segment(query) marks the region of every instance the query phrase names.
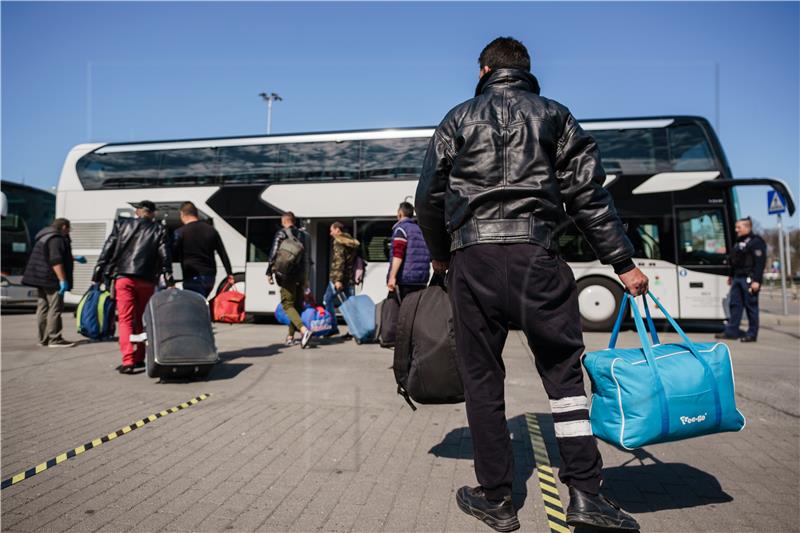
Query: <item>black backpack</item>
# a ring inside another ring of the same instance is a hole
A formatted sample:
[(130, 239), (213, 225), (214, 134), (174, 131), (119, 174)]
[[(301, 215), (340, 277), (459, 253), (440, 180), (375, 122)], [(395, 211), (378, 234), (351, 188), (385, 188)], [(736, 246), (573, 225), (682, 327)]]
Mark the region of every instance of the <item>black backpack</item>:
[(435, 275), (429, 287), (423, 290), (414, 292), (403, 299), (398, 316), (395, 345), (393, 369), (398, 387), (397, 392), (408, 402), (412, 409), (417, 410), (412, 401), (422, 404), (446, 404), (464, 402), (463, 384), (457, 366), (455, 340), (450, 302), (441, 277)]

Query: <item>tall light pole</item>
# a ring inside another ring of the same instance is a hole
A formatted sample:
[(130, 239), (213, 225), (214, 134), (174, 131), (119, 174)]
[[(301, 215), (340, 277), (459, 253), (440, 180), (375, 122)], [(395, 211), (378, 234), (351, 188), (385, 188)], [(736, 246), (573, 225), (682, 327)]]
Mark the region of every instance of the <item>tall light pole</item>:
[(282, 98), (278, 94), (273, 92), (268, 94), (264, 92), (258, 94), (263, 100), (267, 102), (267, 134), (271, 134), (272, 110), (272, 105), (274, 101), (282, 101)]

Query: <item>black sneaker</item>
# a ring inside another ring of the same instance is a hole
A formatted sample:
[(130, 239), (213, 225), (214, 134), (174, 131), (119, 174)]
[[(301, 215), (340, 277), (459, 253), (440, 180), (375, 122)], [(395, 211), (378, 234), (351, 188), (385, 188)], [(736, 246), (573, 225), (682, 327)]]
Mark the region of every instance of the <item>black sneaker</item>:
[(136, 369), (141, 368), (145, 368), (146, 366), (146, 365), (145, 361), (139, 361), (134, 363), (133, 368)]
[(586, 526), (610, 530), (627, 531), (639, 531), (639, 525), (634, 518), (623, 511), (620, 506), (601, 494), (595, 495), (569, 487), (570, 501), (566, 516), (566, 521), (571, 527)]
[(74, 342), (70, 342), (63, 339), (58, 339), (50, 341), (47, 345), (47, 347), (52, 348), (67, 348), (72, 347), (76, 344)]
[(308, 328), (305, 333), (303, 333), (300, 344), (301, 345), (301, 349), (303, 349), (307, 348), (312, 337), (312, 331)]
[(458, 490), (456, 496), (457, 504), (462, 511), (482, 521), (495, 530), (501, 532), (511, 532), (520, 528), (516, 510), (513, 505), (509, 496), (498, 502), (494, 502), (487, 499), (481, 487), (470, 488), (465, 486)]
[(730, 335), (724, 331), (722, 332), (717, 333), (713, 336), (717, 339), (725, 339), (734, 340), (739, 338), (738, 336), (734, 335)]
[(121, 365), (117, 367), (117, 369), (120, 374), (133, 374), (134, 372), (134, 365)]
[(757, 338), (753, 336), (747, 335), (746, 335), (738, 339), (742, 342), (748, 343), (753, 342), (757, 342)]

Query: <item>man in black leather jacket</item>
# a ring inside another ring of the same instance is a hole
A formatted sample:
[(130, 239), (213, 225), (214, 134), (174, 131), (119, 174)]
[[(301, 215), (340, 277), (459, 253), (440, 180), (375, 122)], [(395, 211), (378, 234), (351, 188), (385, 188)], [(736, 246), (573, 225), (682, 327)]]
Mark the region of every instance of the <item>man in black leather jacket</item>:
[(607, 191), (601, 187), (605, 176), (595, 142), (562, 104), (540, 96), (538, 80), (530, 73), (530, 58), (523, 44), (511, 38), (497, 38), (479, 55), (480, 77), (475, 97), (453, 108), (440, 123), (430, 141), (416, 195), (419, 222), (438, 272), (447, 270), (460, 372), (465, 388), (466, 409), (474, 447), (474, 463), (479, 487), (461, 487), (455, 499), (465, 513), (478, 517), (499, 532), (519, 529), (517, 514), (512, 504), (513, 454), (505, 416), (503, 348), (511, 322), (520, 325), (525, 332), (550, 401), (561, 459), (560, 479), (570, 489), (567, 523), (635, 531), (638, 523), (600, 493), (602, 461), (590, 427), (580, 359), (584, 349), (575, 281), (569, 266), (557, 255), (555, 232), (568, 215), (585, 235), (602, 263), (612, 265), (624, 286), (636, 296), (647, 291), (648, 279), (631, 261), (633, 250)]
[(113, 280), (119, 323), (119, 342), (122, 355), (122, 365), (118, 368), (121, 373), (131, 374), (135, 368), (144, 367), (145, 344), (130, 342), (130, 335), (142, 333), (143, 328), (142, 319), (146, 305), (153, 293), (159, 276), (163, 274), (167, 283), (173, 285), (170, 251), (166, 228), (155, 221), (156, 205), (149, 201), (143, 201), (136, 205), (136, 218), (120, 219), (115, 224), (103, 247), (93, 274), (93, 283)]

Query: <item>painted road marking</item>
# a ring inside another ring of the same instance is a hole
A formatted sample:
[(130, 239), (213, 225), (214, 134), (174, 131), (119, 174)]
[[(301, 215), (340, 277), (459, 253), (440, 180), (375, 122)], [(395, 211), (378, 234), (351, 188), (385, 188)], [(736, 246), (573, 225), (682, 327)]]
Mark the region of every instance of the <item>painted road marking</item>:
[(535, 467), (543, 503), (551, 533), (570, 533), (570, 529), (566, 523), (566, 517), (547, 450), (541, 431), (537, 415), (527, 412), (525, 416), (534, 455)]
[(156, 414), (150, 415), (112, 433), (72, 449), (57, 456), (34, 467), (28, 469), (2, 481), (0, 485), (0, 490), (5, 489), (63, 462), (111, 440), (115, 439), (145, 425), (166, 415), (187, 408), (200, 402), (211, 396), (210, 392), (209, 394), (203, 394), (189, 401)]

